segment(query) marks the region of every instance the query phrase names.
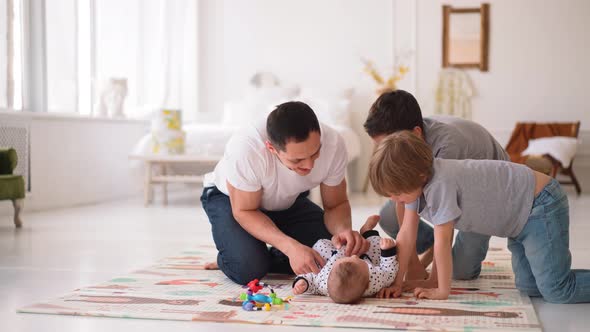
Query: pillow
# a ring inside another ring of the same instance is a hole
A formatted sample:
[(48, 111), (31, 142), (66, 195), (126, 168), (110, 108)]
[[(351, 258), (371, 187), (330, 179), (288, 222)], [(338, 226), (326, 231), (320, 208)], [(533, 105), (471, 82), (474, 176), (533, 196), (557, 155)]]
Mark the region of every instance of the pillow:
[(571, 137), (555, 136), (529, 140), (529, 146), (521, 153), (524, 155), (542, 155), (547, 154), (560, 162), (565, 168), (569, 167), (571, 162), (577, 152), (578, 139)]
[(308, 104), (316, 114), (319, 121), (333, 127), (344, 127), (351, 128), (350, 100), (344, 99), (310, 98), (304, 98), (302, 101)]
[(353, 89), (346, 89), (335, 93), (323, 93), (322, 95), (318, 95), (316, 91), (306, 90), (302, 91), (301, 101), (307, 103), (314, 111), (321, 122), (334, 127), (344, 127), (349, 128), (352, 126), (351, 121), (351, 113), (350, 108)]
[(276, 106), (284, 102), (292, 100), (299, 94), (299, 87), (264, 87), (262, 88), (252, 88), (248, 90), (244, 99), (236, 102), (226, 102), (224, 105), (224, 110), (223, 123), (229, 125), (241, 125), (252, 122), (253, 120), (265, 118)]

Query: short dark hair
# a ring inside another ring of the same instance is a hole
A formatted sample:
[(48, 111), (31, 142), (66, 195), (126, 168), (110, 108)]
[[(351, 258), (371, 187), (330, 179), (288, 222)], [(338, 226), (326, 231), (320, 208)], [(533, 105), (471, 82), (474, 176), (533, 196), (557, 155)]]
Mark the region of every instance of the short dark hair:
[(423, 130), (423, 120), (420, 107), (413, 95), (406, 91), (402, 90), (396, 90), (383, 93), (373, 104), (370, 109), (369, 114), (364, 124), (364, 128), (370, 137), (374, 137), (382, 135), (388, 135), (403, 130), (412, 130), (417, 126)]
[(291, 101), (279, 105), (271, 112), (267, 118), (266, 127), (267, 134), (270, 141), (275, 147), (282, 151), (285, 151), (285, 146), (289, 141), (302, 142), (306, 140), (311, 132), (316, 132), (321, 133), (319, 122), (313, 110), (305, 103), (297, 101)]

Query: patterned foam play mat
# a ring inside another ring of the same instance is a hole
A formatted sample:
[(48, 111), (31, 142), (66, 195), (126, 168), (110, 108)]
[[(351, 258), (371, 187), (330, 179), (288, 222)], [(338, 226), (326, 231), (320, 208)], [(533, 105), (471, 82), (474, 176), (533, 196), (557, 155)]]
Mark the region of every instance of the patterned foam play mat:
[[(58, 298), (33, 304), (17, 311), (24, 313), (32, 313), (150, 319), (246, 323), (324, 327), (335, 327), (432, 331), (518, 330), (523, 331), (541, 331), (541, 326), (529, 298), (520, 294), (514, 287), (514, 278), (510, 266), (510, 254), (506, 249), (490, 248), (481, 277), (476, 281), (454, 282), (450, 299), (445, 301), (418, 300), (409, 293), (397, 299), (364, 299), (359, 305), (336, 305), (327, 297), (305, 295), (295, 297), (287, 307), (273, 306), (270, 311), (244, 311), (238, 295), (246, 290), (242, 287), (233, 283), (219, 271), (208, 271), (203, 269), (203, 264), (214, 259), (216, 251), (213, 247), (203, 246), (164, 259), (150, 267), (132, 272), (97, 285), (81, 288)], [(263, 280), (275, 290), (279, 297), (291, 295), (292, 276), (273, 275)]]

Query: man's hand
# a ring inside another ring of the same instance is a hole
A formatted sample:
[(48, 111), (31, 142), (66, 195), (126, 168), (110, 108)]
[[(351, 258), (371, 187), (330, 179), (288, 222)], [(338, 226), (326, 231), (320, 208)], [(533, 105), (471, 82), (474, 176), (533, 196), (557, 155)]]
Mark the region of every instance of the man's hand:
[(307, 281), (303, 279), (299, 279), (295, 284), (293, 287), (293, 294), (295, 295), (299, 295), (304, 293), (308, 287), (307, 282)]
[(381, 298), (387, 298), (396, 297), (394, 298), (400, 297), (402, 293), (402, 289), (401, 286), (398, 286), (394, 284), (393, 283), (390, 287), (386, 287), (380, 290), (376, 295), (376, 297)]
[(367, 252), (370, 246), (369, 241), (365, 239), (361, 236), (359, 232), (350, 230), (346, 230), (337, 234), (332, 237), (332, 242), (336, 248), (341, 249), (342, 245), (346, 245), (345, 255), (347, 256), (363, 254)]
[(288, 256), (290, 265), (295, 274), (299, 275), (301, 274), (312, 273), (317, 274), (325, 264), (325, 261), (319, 253), (311, 248), (299, 243), (285, 253)]
[(449, 293), (449, 291), (444, 291), (443, 289), (439, 288), (417, 288), (414, 290), (414, 294), (416, 298), (421, 299), (444, 300), (448, 299)]

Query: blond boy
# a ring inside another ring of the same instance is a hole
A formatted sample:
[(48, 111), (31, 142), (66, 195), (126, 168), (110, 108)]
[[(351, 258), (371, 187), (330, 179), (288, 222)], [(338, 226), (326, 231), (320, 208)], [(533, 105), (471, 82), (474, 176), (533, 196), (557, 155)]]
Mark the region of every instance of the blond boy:
[(423, 141), (407, 130), (387, 136), (380, 144), (370, 162), (370, 179), (376, 192), (406, 205), (397, 242), (400, 270), (392, 288), (381, 292), (381, 296), (398, 296), (401, 291), (409, 255), (415, 242), (418, 214), (435, 225), (435, 241), (434, 248), (435, 266), (432, 273), (437, 277), (427, 281), (414, 281), (409, 285), (415, 288), (414, 293), (418, 298), (447, 299), (450, 293), (452, 268), (451, 249), (454, 229), (508, 238), (508, 247), (512, 254), (512, 262), (517, 288), (531, 296), (541, 296), (548, 302), (563, 303), (590, 302), (590, 270), (572, 270), (569, 246), (569, 210), (567, 198), (556, 180), (522, 165), (503, 161), (479, 160), (446, 160), (433, 158), (431, 148)]

